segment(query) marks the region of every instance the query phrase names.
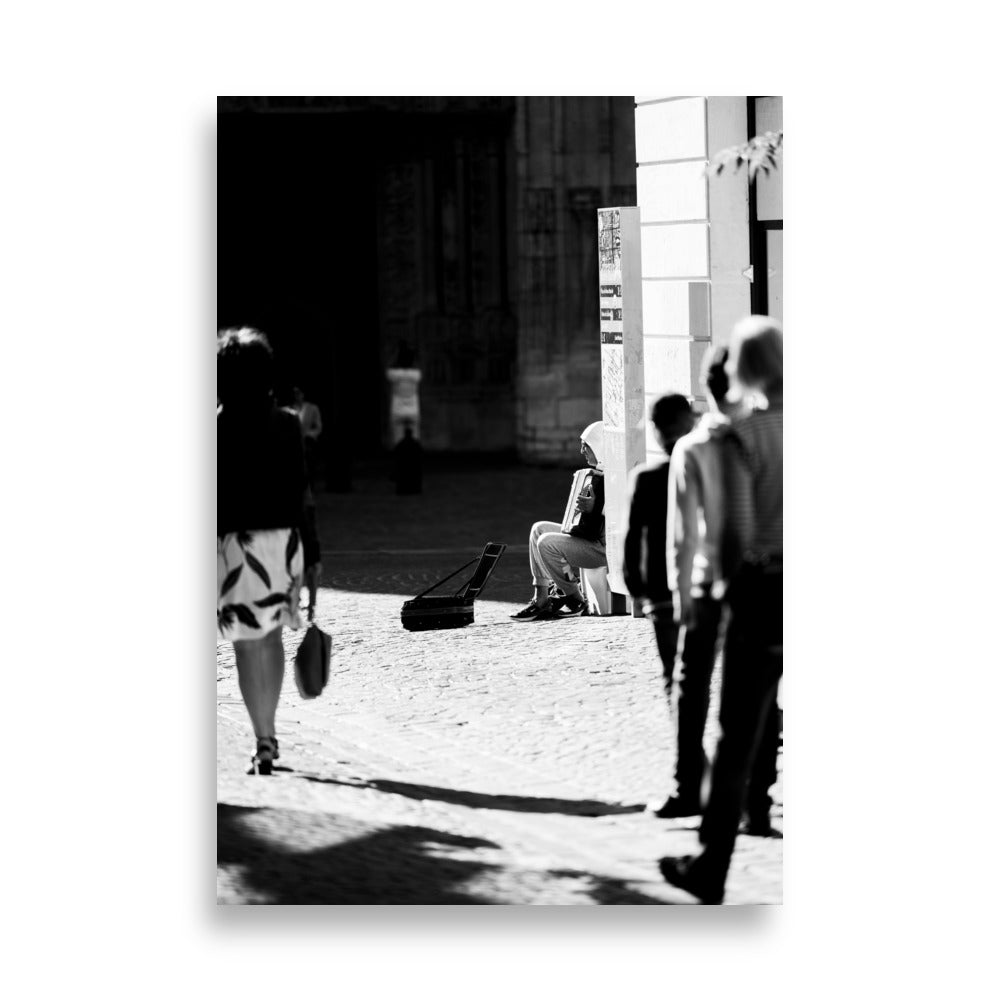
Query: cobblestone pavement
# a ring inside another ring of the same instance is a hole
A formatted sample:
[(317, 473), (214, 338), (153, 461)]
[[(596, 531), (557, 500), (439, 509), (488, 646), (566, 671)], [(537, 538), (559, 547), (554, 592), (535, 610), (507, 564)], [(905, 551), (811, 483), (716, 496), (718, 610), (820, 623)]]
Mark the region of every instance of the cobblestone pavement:
[[(646, 802), (665, 795), (672, 759), (661, 673), (649, 622), (624, 616), (522, 624), (507, 618), (531, 596), (525, 541), (532, 520), (562, 515), (570, 472), (517, 468), (432, 469), (421, 497), (395, 497), (385, 476), (358, 477), (354, 493), (320, 496), (320, 525), (324, 548), (324, 576), (315, 618), (334, 638), (330, 685), (320, 698), (304, 702), (296, 692), (290, 662), (299, 637), (286, 631), (286, 683), (277, 717), (282, 766), (269, 778), (246, 776), (253, 735), (238, 691), (231, 643), (218, 645), (218, 899), (220, 903), (687, 904), (694, 899), (662, 883), (655, 864), (659, 856), (697, 850), (697, 820), (661, 821), (642, 811)], [(463, 629), (409, 634), (398, 622), (401, 603), (474, 556), (486, 541), (506, 541), (510, 546), (475, 609), (475, 623)], [(727, 891), (726, 903), (780, 903), (782, 841), (740, 836)], [(781, 779), (772, 820), (781, 827)]]

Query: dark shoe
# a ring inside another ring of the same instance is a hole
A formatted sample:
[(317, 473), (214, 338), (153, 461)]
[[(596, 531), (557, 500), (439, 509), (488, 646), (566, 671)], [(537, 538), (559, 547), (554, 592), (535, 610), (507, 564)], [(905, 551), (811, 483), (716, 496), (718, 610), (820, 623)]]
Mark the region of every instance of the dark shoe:
[(551, 601), (540, 608), (533, 599), (527, 606), (520, 611), (510, 616), (512, 620), (520, 622), (527, 622), (553, 618), (557, 617), (557, 613), (554, 609), (554, 605)]
[(560, 599), (562, 607), (558, 615), (560, 618), (581, 616), (588, 605), (580, 598), (570, 595), (565, 595)]
[(647, 810), (659, 818), (679, 818), (697, 816), (702, 812), (700, 805), (696, 801), (670, 797), (657, 808)]
[(666, 882), (689, 893), (699, 899), (702, 903), (714, 905), (722, 903), (724, 896), (724, 883), (707, 879), (698, 871), (697, 858), (689, 856), (679, 858), (665, 857), (659, 860), (659, 869)]
[(765, 838), (778, 839), (783, 839), (782, 833), (770, 825), (769, 819), (753, 819), (747, 818), (741, 824), (739, 828), (739, 833), (743, 835)]
[(562, 612), (559, 617), (576, 617), (586, 612), (587, 604), (581, 597), (568, 595), (553, 583), (549, 583), (548, 596), (551, 607), (555, 611)]
[(251, 767), (247, 774), (252, 775), (261, 775), (266, 776), (271, 774), (273, 762), (279, 757), (277, 741), (275, 737), (265, 737), (258, 739), (256, 752), (251, 759)]

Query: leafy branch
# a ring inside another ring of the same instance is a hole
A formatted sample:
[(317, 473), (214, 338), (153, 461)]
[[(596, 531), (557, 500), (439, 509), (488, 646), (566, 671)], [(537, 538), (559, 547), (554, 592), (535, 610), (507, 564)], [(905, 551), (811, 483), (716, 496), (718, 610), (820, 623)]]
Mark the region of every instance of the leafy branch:
[(777, 158), (781, 151), (783, 135), (783, 131), (778, 131), (756, 136), (744, 143), (721, 150), (706, 164), (705, 173), (709, 176), (719, 176), (728, 164), (733, 163), (736, 174), (746, 165), (750, 182), (754, 181), (759, 171), (763, 172), (765, 176), (769, 176), (771, 169), (777, 170), (778, 166)]

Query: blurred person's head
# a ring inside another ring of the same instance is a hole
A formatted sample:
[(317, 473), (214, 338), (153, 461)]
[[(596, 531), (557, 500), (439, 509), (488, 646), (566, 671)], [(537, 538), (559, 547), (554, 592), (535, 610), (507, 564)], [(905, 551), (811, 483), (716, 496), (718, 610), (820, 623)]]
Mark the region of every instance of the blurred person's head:
[(650, 420), (653, 425), (654, 433), (658, 443), (665, 453), (669, 456), (678, 440), (692, 429), (695, 419), (689, 400), (683, 395), (674, 393), (665, 395), (655, 401), (650, 410)]
[(759, 393), (769, 400), (780, 398), (783, 390), (783, 336), (780, 322), (768, 316), (752, 315), (739, 320), (734, 327), (730, 345), (730, 356), (724, 367), (734, 387), (742, 394)]
[(588, 464), (596, 468), (601, 468), (603, 460), (603, 421), (596, 421), (585, 428), (581, 435), (581, 452)]
[(266, 336), (252, 327), (225, 329), (219, 332), (217, 340), (217, 396), (223, 406), (248, 407), (260, 407), (270, 402), (273, 390), (273, 354)]
[(701, 378), (706, 391), (708, 405), (711, 411), (730, 416), (742, 409), (742, 401), (730, 399), (730, 379), (726, 369), (730, 356), (730, 347), (722, 345), (712, 348), (705, 355), (702, 363)]
[(292, 390), (292, 396), (294, 404), (300, 408), (305, 403), (305, 395), (302, 389), (298, 386), (294, 386)]

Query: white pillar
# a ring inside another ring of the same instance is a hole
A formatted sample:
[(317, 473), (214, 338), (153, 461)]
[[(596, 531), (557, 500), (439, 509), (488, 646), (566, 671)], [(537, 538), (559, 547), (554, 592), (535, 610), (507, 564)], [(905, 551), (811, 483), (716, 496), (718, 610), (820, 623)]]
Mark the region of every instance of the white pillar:
[(627, 592), (623, 575), (623, 550), (628, 518), (628, 479), (630, 471), (645, 460), (645, 428), (641, 245), (638, 207), (615, 207), (598, 209), (598, 244), (601, 322), (602, 406), (605, 482), (605, 510), (609, 584), (613, 593), (625, 596)]

